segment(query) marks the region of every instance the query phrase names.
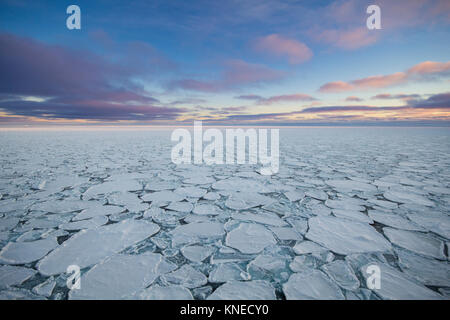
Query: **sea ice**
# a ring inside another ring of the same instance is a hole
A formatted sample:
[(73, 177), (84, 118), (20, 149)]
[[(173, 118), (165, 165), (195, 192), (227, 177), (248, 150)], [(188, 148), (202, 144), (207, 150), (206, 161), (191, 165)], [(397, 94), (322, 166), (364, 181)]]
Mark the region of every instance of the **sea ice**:
[(240, 252), (248, 254), (255, 254), (260, 252), (268, 246), (276, 244), (276, 241), (273, 236), (271, 232), (263, 226), (258, 224), (242, 223), (238, 227), (227, 234), (226, 239), (226, 244), (231, 247), (238, 249)]
[(195, 214), (202, 215), (219, 215), (222, 211), (220, 208), (215, 205), (211, 204), (199, 203), (201, 204), (196, 204), (193, 210), (194, 215)]
[(271, 284), (267, 281), (261, 280), (256, 280), (252, 281), (230, 281), (224, 284), (215, 290), (208, 298), (208, 300), (272, 300), (276, 299), (275, 291)]
[(214, 251), (214, 248), (210, 246), (205, 246), (194, 245), (190, 246), (182, 247), (181, 252), (184, 257), (193, 262), (201, 262), (211, 255)]
[(334, 252), (340, 254), (363, 253), (361, 252), (389, 251), (391, 247), (390, 243), (379, 233), (373, 228), (367, 224), (359, 222), (355, 222), (345, 219), (341, 219), (333, 217), (326, 217), (318, 216), (309, 219), (309, 229), (305, 237), (315, 242), (320, 244)]
[(41, 283), (33, 288), (32, 291), (34, 293), (41, 296), (48, 297), (46, 298), (50, 297), (56, 285), (56, 281), (52, 278), (54, 277), (51, 277), (46, 280), (46, 281)]
[(124, 207), (105, 205), (97, 205), (99, 206), (94, 206), (84, 210), (77, 214), (72, 220), (74, 221), (87, 219), (96, 217), (101, 216), (114, 215), (124, 211)]
[(228, 263), (221, 263), (214, 267), (214, 269), (210, 272), (208, 280), (212, 283), (221, 283), (230, 281), (235, 280), (247, 280), (248, 276), (245, 272), (239, 265), (235, 263), (230, 262)]
[(283, 286), (283, 291), (287, 300), (301, 300), (305, 299), (310, 300), (314, 299), (341, 300), (345, 299), (340, 289), (326, 274), (321, 271), (312, 269), (306, 269), (299, 273), (292, 274), (287, 282)]
[(118, 223), (81, 231), (66, 241), (38, 263), (37, 267), (40, 273), (44, 275), (54, 275), (65, 272), (69, 265), (77, 265), (81, 268), (87, 267), (95, 264), (103, 259), (155, 234), (160, 229), (158, 225), (142, 220), (134, 220), (130, 219)]
[(450, 287), (450, 266), (448, 262), (440, 261), (430, 258), (426, 258), (412, 253), (406, 250), (399, 249), (396, 250), (398, 257), (399, 265), (403, 272), (416, 279), (425, 285), (441, 287)]
[(177, 267), (173, 264), (166, 262), (160, 254), (146, 252), (139, 255), (129, 255), (119, 254), (111, 257), (96, 265), (81, 277), (80, 281), (81, 285), (81, 289), (72, 289), (69, 293), (69, 299), (77, 300), (118, 299), (122, 299), (149, 286), (160, 275), (170, 271)]
[(408, 215), (407, 217), (414, 222), (419, 225), (447, 239), (450, 239), (450, 215), (437, 212), (433, 212), (421, 213), (417, 212)]
[(28, 242), (9, 242), (0, 252), (0, 263), (7, 264), (25, 264), (33, 262), (38, 260), (45, 256), (49, 252), (58, 246), (58, 243), (55, 238), (48, 238), (46, 239), (39, 240)]
[(353, 291), (359, 289), (360, 283), (354, 272), (348, 263), (341, 260), (337, 260), (322, 266), (322, 270), (333, 280), (342, 288), (348, 290)]
[(108, 222), (108, 218), (105, 216), (96, 216), (96, 217), (86, 220), (80, 220), (78, 221), (65, 223), (59, 226), (60, 229), (72, 231), (77, 230), (96, 228), (105, 224)]
[(393, 228), (386, 227), (382, 229), (384, 233), (391, 242), (396, 245), (414, 252), (419, 254), (442, 260), (446, 260), (446, 256), (444, 254), (444, 243), (441, 241), (427, 234), (411, 231), (393, 229)]
[(423, 196), (420, 195), (415, 193), (403, 191), (399, 191), (389, 190), (383, 194), (386, 199), (392, 201), (392, 202), (403, 203), (412, 203), (425, 206), (434, 207), (435, 205), (434, 203)]
[(188, 224), (178, 226), (178, 227), (171, 231), (172, 237), (172, 245), (175, 247), (181, 244), (195, 243), (207, 240), (214, 240), (222, 237), (225, 232), (222, 224), (217, 222), (193, 222)]
[(138, 300), (193, 300), (193, 297), (190, 291), (186, 288), (179, 285), (160, 286), (156, 284), (143, 290), (128, 297), (129, 299)]
[[(419, 300), (442, 299), (443, 297), (439, 294), (425, 287), (418, 284), (406, 276), (406, 275), (390, 266), (383, 264), (379, 264), (378, 267), (380, 268), (381, 278), (380, 289), (374, 289), (373, 292), (384, 299), (395, 300)], [(365, 279), (365, 283), (371, 274), (367, 270), (368, 265), (361, 267), (361, 273)]]
[(0, 267), (0, 288), (8, 287), (14, 285), (19, 285), (25, 281), (32, 277), (36, 274), (36, 271), (32, 269), (23, 267), (15, 266), (4, 265)]
[(162, 276), (161, 275), (161, 280), (166, 283), (174, 284), (189, 288), (194, 288), (202, 286), (207, 283), (207, 278), (202, 272), (198, 271), (191, 266), (187, 264), (182, 266), (178, 269)]
[(423, 228), (413, 223), (409, 220), (397, 214), (392, 214), (378, 211), (374, 210), (369, 210), (368, 214), (370, 218), (379, 223), (392, 227), (399, 229), (414, 231), (425, 231)]
[(372, 224), (373, 220), (365, 214), (361, 212), (357, 211), (346, 210), (340, 209), (333, 209), (332, 211), (333, 215), (339, 218), (349, 219), (349, 220), (353, 221), (357, 221), (359, 222)]

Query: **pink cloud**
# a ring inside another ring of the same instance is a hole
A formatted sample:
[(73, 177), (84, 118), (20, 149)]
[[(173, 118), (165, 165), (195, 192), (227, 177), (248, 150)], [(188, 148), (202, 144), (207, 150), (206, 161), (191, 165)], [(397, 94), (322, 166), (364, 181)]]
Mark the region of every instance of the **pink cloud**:
[(229, 90), (238, 86), (249, 85), (256, 85), (281, 79), (285, 76), (285, 73), (280, 71), (269, 68), (263, 65), (249, 63), (242, 60), (229, 60), (224, 63), (224, 70), (219, 79), (207, 80), (185, 79), (174, 81), (170, 84), (170, 88), (179, 88), (183, 89), (204, 92), (216, 92)]
[(309, 95), (305, 94), (292, 94), (288, 95), (282, 95), (270, 97), (266, 99), (260, 99), (257, 104), (269, 104), (281, 102), (285, 102), (306, 101), (312, 101), (316, 100), (315, 98)]
[(255, 46), (256, 50), (275, 56), (280, 57), (287, 57), (289, 64), (300, 64), (310, 59), (313, 55), (313, 53), (309, 47), (303, 43), (296, 40), (292, 39), (285, 38), (277, 34), (272, 34), (265, 37), (260, 38), (255, 42)]
[(319, 91), (322, 92), (340, 92), (349, 91), (353, 89), (354, 87), (350, 84), (346, 82), (342, 81), (337, 81), (333, 82), (330, 82), (320, 87)]
[(325, 92), (332, 93), (356, 90), (364, 90), (368, 89), (389, 87), (410, 81), (423, 79), (427, 76), (442, 76), (448, 74), (450, 70), (450, 62), (439, 62), (425, 61), (414, 66), (404, 72), (398, 72), (393, 74), (372, 76), (347, 82), (341, 81), (330, 82), (325, 84), (320, 87), (319, 92)]
[(350, 102), (358, 102), (362, 101), (362, 99), (356, 96), (350, 96), (346, 98), (345, 101)]
[(352, 29), (346, 30), (340, 30), (336, 29), (328, 30), (323, 31), (314, 37), (319, 41), (326, 43), (342, 49), (348, 50), (352, 50), (371, 45), (377, 41), (377, 34), (373, 32), (364, 27)]
[(428, 74), (441, 73), (445, 72), (450, 71), (450, 61), (448, 62), (440, 62), (426, 61), (411, 67), (408, 71), (409, 74), (422, 74), (420, 75)]

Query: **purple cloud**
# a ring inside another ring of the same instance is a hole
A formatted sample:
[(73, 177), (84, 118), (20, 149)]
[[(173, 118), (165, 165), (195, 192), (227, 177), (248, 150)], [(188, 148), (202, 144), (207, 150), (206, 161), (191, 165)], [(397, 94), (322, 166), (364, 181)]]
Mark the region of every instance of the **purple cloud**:
[(282, 79), (286, 74), (281, 71), (271, 69), (263, 65), (249, 63), (242, 60), (229, 60), (224, 63), (224, 69), (218, 80), (208, 80), (186, 79), (177, 80), (170, 83), (169, 86), (172, 89), (180, 89), (204, 92), (214, 92), (227, 91), (242, 86), (257, 85)]
[[(46, 118), (113, 120), (131, 120), (174, 119), (183, 109), (169, 108), (154, 105), (160, 102), (131, 80), (134, 77), (146, 77), (150, 68), (163, 66), (154, 55), (146, 55), (149, 60), (146, 67), (140, 70), (131, 63), (121, 63), (115, 64), (88, 52), (74, 51), (58, 46), (49, 45), (32, 39), (19, 37), (14, 35), (2, 33), (0, 37), (0, 102), (0, 108), (8, 114)], [(144, 53), (152, 52), (151, 48), (140, 43), (132, 45), (129, 50), (136, 53), (128, 55), (135, 60)]]

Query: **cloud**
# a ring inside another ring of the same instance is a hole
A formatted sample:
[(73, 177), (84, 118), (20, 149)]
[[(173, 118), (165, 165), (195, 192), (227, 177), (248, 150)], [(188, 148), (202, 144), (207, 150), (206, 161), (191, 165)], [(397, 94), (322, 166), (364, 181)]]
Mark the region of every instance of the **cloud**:
[(320, 87), (319, 92), (332, 93), (359, 90), (364, 90), (376, 88), (382, 88), (389, 87), (404, 83), (411, 81), (418, 81), (426, 79), (430, 77), (438, 77), (447, 76), (450, 72), (450, 62), (441, 62), (425, 61), (414, 66), (404, 72), (398, 72), (393, 74), (372, 76), (347, 82), (341, 81), (330, 82), (325, 84)]
[(402, 100), (415, 99), (420, 97), (420, 95), (416, 94), (394, 94), (384, 93), (382, 94), (378, 94), (372, 97), (371, 99), (376, 100), (385, 100), (400, 99)]
[(0, 106), (7, 114), (45, 118), (112, 120), (129, 120), (133, 119), (146, 120), (163, 118), (173, 120), (183, 109), (172, 109), (154, 105), (160, 102), (135, 83), (132, 79), (146, 76), (147, 67), (140, 70), (128, 67), (131, 65), (115, 64), (100, 57), (85, 51), (76, 51), (9, 34), (0, 33)]
[(407, 71), (407, 74), (416, 75), (438, 74), (440, 73), (449, 72), (450, 70), (450, 61), (448, 62), (440, 62), (426, 61), (421, 63), (414, 66)]
[(364, 106), (327, 106), (323, 107), (319, 107), (309, 108), (304, 109), (299, 113), (313, 113), (334, 112), (342, 112), (355, 111), (376, 112), (390, 110), (396, 110), (404, 108), (405, 107), (384, 107)]
[(317, 99), (307, 94), (299, 93), (295, 94), (291, 94), (274, 96), (267, 98), (257, 95), (250, 94), (248, 95), (243, 95), (235, 97), (235, 98), (245, 100), (250, 100), (255, 101), (255, 104), (260, 105), (269, 105), (275, 103), (291, 102), (306, 101), (316, 101)]
[(355, 96), (350, 96), (346, 98), (345, 101), (350, 102), (359, 102), (364, 100), (360, 98)]
[(309, 60), (313, 55), (313, 53), (309, 47), (303, 43), (296, 40), (292, 39), (285, 38), (277, 34), (273, 34), (260, 38), (256, 40), (254, 46), (257, 51), (274, 56), (279, 57), (285, 57), (290, 64), (300, 64), (305, 62)]
[(258, 100), (265, 99), (262, 96), (251, 94), (247, 95), (242, 95), (235, 97), (236, 99), (249, 100)]
[(408, 106), (410, 107), (422, 109), (450, 109), (450, 92), (445, 93), (437, 94), (431, 96), (426, 99), (420, 99), (412, 100), (408, 101)]
[(335, 29), (325, 30), (315, 35), (315, 39), (321, 42), (323, 42), (342, 49), (349, 50), (353, 50), (374, 44), (378, 38), (378, 34), (370, 31), (365, 27), (360, 27), (347, 30), (343, 30)]
[(325, 84), (320, 87), (319, 91), (322, 92), (338, 92), (351, 91), (354, 87), (350, 84), (346, 82), (342, 81), (333, 81), (335, 82), (330, 82)]
[(169, 84), (169, 88), (174, 89), (180, 89), (204, 92), (218, 92), (231, 90), (242, 86), (257, 85), (281, 79), (285, 76), (284, 72), (272, 69), (260, 64), (249, 63), (242, 60), (228, 60), (223, 63), (224, 69), (219, 79), (215, 80), (182, 79), (173, 81)]
[(264, 98), (261, 99), (256, 103), (261, 104), (270, 104), (282, 102), (287, 102), (308, 101), (313, 101), (318, 100), (313, 97), (309, 95), (300, 93), (298, 94), (283, 95), (268, 97), (270, 98)]

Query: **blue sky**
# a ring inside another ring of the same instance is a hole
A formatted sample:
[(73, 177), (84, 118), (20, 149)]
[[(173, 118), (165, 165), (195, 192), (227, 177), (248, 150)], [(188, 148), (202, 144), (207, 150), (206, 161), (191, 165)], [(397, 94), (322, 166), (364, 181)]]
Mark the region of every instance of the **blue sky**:
[[(450, 103), (450, 2), (446, 0), (348, 1), (169, 1), (46, 1), (0, 0), (0, 125), (58, 123), (174, 124), (203, 120), (213, 123), (232, 124), (385, 123), (448, 123)], [(66, 7), (76, 3), (81, 9), (81, 30), (67, 30), (66, 25)], [(381, 8), (381, 30), (368, 30), (366, 26), (366, 7), (373, 3)]]

